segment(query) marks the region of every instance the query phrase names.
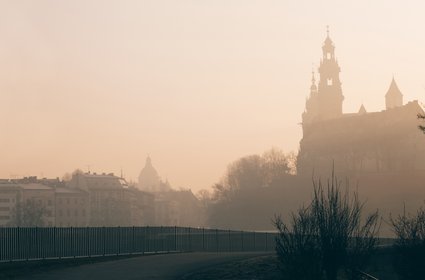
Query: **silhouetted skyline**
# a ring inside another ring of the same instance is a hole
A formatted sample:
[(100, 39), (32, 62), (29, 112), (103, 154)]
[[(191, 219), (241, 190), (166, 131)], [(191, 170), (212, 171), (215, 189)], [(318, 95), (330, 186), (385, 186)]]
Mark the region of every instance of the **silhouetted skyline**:
[(368, 111), (379, 111), (385, 108), (384, 96), (394, 73), (405, 100), (423, 100), (425, 80), (422, 74), (425, 61), (425, 42), (422, 37), (424, 3), (390, 3), (386, 1), (342, 3), (337, 1), (211, 1), (207, 2), (191, 1), (122, 1), (87, 1), (10, 1), (0, 3), (0, 153), (0, 178), (33, 175), (51, 177), (60, 176), (77, 168), (119, 173), (122, 168), (127, 179), (136, 180), (148, 154), (153, 158), (158, 172), (174, 186), (190, 187), (194, 189), (208, 188), (221, 177), (228, 164), (242, 156), (261, 153), (275, 145), (285, 151), (297, 151), (302, 134), (299, 124), (309, 90), (312, 67), (317, 69), (320, 47), (329, 24), (332, 39), (337, 43), (336, 56), (341, 67), (341, 79), (344, 97), (343, 112), (357, 112), (362, 102)]

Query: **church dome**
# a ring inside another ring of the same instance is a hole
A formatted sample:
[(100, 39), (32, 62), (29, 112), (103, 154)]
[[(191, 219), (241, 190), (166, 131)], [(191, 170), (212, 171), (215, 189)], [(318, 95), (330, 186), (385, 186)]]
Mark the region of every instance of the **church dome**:
[(151, 158), (148, 156), (146, 160), (145, 166), (141, 171), (138, 180), (139, 185), (138, 183), (140, 189), (147, 191), (153, 192), (157, 190), (160, 184), (160, 178), (155, 168), (153, 167)]

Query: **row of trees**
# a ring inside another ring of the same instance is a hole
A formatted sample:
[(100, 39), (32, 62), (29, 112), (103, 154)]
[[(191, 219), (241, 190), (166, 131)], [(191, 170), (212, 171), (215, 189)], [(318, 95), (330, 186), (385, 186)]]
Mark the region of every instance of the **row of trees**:
[(243, 157), (230, 164), (223, 178), (213, 186), (213, 200), (217, 201), (233, 199), (235, 194), (246, 189), (252, 189), (264, 187), (268, 187), (278, 185), (287, 177), (295, 174), (296, 162), (296, 155), (292, 153), (285, 154), (281, 149), (273, 148), (260, 155), (251, 155)]
[[(377, 210), (365, 215), (361, 215), (366, 205), (359, 200), (357, 192), (349, 193), (348, 186), (341, 188), (341, 183), (333, 174), (324, 186), (320, 180), (313, 180), (313, 195), (309, 203), (284, 219), (277, 215), (272, 221), (275, 227), (280, 232), (276, 247), (285, 279), (360, 279), (359, 271), (365, 270), (376, 248), (378, 231), (383, 220), (378, 214)], [(201, 191), (199, 196), (207, 210), (208, 222), (211, 227), (231, 228), (233, 223), (239, 228), (243, 219), (257, 219), (254, 209), (264, 209), (263, 201), (258, 199), (258, 195), (267, 192), (267, 188), (277, 187), (269, 193), (277, 193), (275, 189), (282, 189), (286, 185), (292, 185), (295, 171), (296, 158), (293, 153), (287, 154), (277, 149), (271, 149), (263, 154), (244, 157), (230, 164), (224, 176), (213, 188), (213, 192)], [(386, 224), (392, 228), (397, 238), (393, 248), (394, 267), (402, 279), (420, 279), (425, 273), (423, 266), (425, 262), (425, 210), (421, 209), (414, 215), (404, 214), (387, 219)], [(284, 204), (291, 204), (290, 194), (284, 191), (287, 196)]]
[[(235, 223), (235, 219), (246, 216), (247, 203), (255, 200), (255, 194), (262, 189), (285, 185), (285, 180), (291, 177), (295, 174), (296, 157), (294, 153), (285, 153), (279, 149), (273, 148), (260, 155), (251, 155), (240, 158), (229, 165), (222, 179), (213, 186), (211, 192), (203, 190), (198, 193), (198, 197), (204, 205), (206, 210), (207, 222), (211, 227), (228, 228), (237, 227), (244, 228), (241, 223), (245, 222), (239, 219), (239, 223)], [(255, 207), (262, 207), (258, 203)]]

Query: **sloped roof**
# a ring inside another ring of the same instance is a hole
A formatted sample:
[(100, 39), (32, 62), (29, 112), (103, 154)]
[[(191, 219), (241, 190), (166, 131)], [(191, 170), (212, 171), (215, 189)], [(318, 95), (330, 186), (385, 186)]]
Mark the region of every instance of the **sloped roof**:
[(391, 82), (390, 86), (385, 96), (389, 96), (400, 95), (402, 96), (402, 94), (395, 81), (394, 76)]
[(363, 104), (362, 104), (358, 112), (360, 114), (366, 114), (367, 112)]

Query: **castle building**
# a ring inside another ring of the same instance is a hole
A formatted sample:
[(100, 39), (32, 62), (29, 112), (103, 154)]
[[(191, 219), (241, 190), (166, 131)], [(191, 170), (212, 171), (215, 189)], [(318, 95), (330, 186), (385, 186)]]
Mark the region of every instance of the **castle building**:
[(322, 47), (323, 55), (321, 59), (319, 69), (320, 78), (317, 86), (314, 73), (312, 79), (309, 96), (306, 101), (305, 110), (302, 115), (303, 138), (300, 142), (300, 148), (297, 160), (297, 172), (301, 175), (323, 174), (329, 175), (333, 165), (336, 171), (346, 173), (388, 173), (425, 171), (425, 137), (418, 127), (420, 123), (417, 117), (418, 114), (424, 114), (424, 110), (417, 100), (403, 104), (403, 96), (393, 77), (385, 98), (386, 109), (379, 112), (368, 112), (362, 103), (357, 113), (342, 113), (342, 106), (344, 98), (339, 76), (340, 70), (335, 54), (335, 47), (328, 33)]

